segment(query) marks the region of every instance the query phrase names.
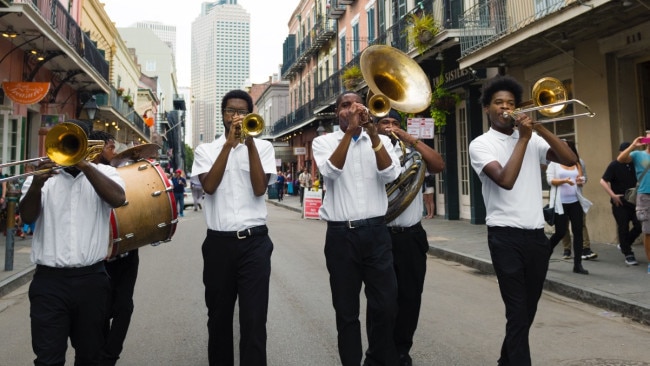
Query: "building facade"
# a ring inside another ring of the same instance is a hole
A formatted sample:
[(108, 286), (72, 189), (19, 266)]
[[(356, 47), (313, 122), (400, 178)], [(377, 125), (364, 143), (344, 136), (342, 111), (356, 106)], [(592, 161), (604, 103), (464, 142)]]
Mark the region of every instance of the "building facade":
[(201, 143), (210, 142), (224, 133), (223, 123), (221, 113), (221, 98), (229, 91), (233, 89), (243, 89), (250, 73), (250, 14), (234, 0), (225, 2), (203, 3), (200, 14), (192, 24), (191, 35), (192, 39), (191, 52), (191, 82), (193, 107), (192, 112), (193, 127), (192, 146), (196, 146)]

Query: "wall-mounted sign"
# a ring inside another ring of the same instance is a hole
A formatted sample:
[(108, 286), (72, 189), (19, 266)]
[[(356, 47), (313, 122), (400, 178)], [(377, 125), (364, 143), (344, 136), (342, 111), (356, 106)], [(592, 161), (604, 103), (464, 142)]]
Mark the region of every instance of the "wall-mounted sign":
[(294, 155), (306, 155), (307, 151), (306, 147), (294, 147), (293, 149)]
[(28, 105), (31, 104), (36, 103), (43, 99), (49, 90), (50, 84), (49, 82), (3, 82), (2, 86), (6, 96), (16, 103)]
[(422, 139), (434, 139), (434, 120), (431, 118), (407, 118), (407, 132), (417, 138)]

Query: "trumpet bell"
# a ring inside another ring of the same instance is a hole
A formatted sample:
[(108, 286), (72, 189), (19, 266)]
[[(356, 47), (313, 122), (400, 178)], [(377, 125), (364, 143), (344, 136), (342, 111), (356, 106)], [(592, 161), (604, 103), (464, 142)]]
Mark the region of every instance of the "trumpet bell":
[(263, 132), (264, 126), (264, 122), (263, 117), (259, 115), (254, 113), (250, 113), (243, 118), (242, 125), (242, 131), (244, 136), (252, 136), (254, 137), (259, 135)]
[(409, 113), (418, 113), (429, 107), (431, 98), (431, 86), (428, 78), (417, 62), (398, 49), (385, 45), (372, 45), (365, 49), (361, 55), (360, 64), (361, 71), (370, 91), (376, 94), (386, 96), (392, 108)]
[(56, 125), (47, 133), (44, 144), (45, 151), (49, 159), (60, 166), (71, 166), (76, 164), (87, 156), (88, 141), (85, 133), (81, 127), (73, 123), (64, 122)]
[[(534, 85), (532, 89), (532, 98), (535, 105), (540, 106), (563, 102), (567, 101), (567, 93), (566, 89), (560, 80), (552, 77), (545, 77), (538, 80)], [(547, 117), (553, 117), (563, 112), (567, 105), (566, 103), (561, 105), (557, 105), (546, 108), (538, 109), (539, 113)]]
[(386, 116), (389, 112), (391, 108), (391, 104), (389, 99), (385, 96), (381, 94), (375, 94), (371, 91), (369, 91), (366, 99), (366, 104), (371, 114), (379, 118)]

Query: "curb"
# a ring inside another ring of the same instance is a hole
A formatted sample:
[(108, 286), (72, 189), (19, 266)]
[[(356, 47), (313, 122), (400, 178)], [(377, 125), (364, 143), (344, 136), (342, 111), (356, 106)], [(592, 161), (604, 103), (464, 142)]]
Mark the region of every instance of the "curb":
[(1, 281), (0, 282), (0, 297), (3, 297), (8, 294), (15, 290), (21, 286), (31, 281), (33, 277), (35, 270), (35, 266), (33, 265), (29, 267), (20, 271)]

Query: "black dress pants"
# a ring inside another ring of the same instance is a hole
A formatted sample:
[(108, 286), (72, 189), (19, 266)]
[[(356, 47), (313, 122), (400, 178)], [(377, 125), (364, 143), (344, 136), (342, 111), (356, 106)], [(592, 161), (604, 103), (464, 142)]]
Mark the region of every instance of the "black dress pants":
[(246, 237), (242, 239), (219, 236), (209, 230), (202, 246), (202, 251), (204, 263), (203, 280), (205, 287), (205, 299), (208, 310), (208, 359), (211, 366), (219, 365), (232, 366), (234, 362), (233, 318), (235, 302), (239, 301), (240, 346), (240, 366), (266, 366), (266, 347), (267, 335), (266, 328), (269, 294), (269, 286), (271, 267), (271, 256), (273, 249), (273, 243), (267, 234)]
[(138, 249), (130, 251), (126, 256), (117, 258), (111, 261), (107, 261), (105, 265), (110, 278), (111, 290), (109, 313), (105, 326), (106, 336), (106, 342), (102, 354), (102, 365), (115, 365), (123, 348), (124, 341), (126, 337), (134, 308), (133, 295), (138, 273), (139, 261)]
[(543, 229), (530, 230), (504, 227), (488, 227), (488, 243), (492, 261), (498, 281), (500, 292), (505, 305), (507, 323), (505, 335), (498, 364), (502, 366), (531, 366), (531, 361), (529, 343), (529, 332), (536, 314), (538, 302), (541, 296), (549, 262), (551, 247)]
[[(633, 253), (631, 247), (633, 243), (642, 231), (642, 227), (636, 216), (635, 206), (628, 202), (622, 200), (623, 205), (619, 206), (612, 205), (612, 213), (616, 221), (618, 237), (621, 250), (624, 255), (629, 255)], [(630, 230), (630, 223), (632, 223), (632, 227)]]
[(426, 232), (420, 223), (408, 228), (390, 228), (395, 271), (397, 279), (398, 295), (398, 310), (396, 319), (394, 335), (396, 348), (399, 355), (408, 355), (413, 343), (413, 337), (416, 330), (419, 318), (424, 283), (426, 272), (427, 253), (429, 249), (429, 245)]
[(397, 284), (394, 270), (390, 236), (384, 223), (350, 229), (344, 226), (334, 227), (328, 224), (325, 246), (326, 265), (330, 275), (330, 284), (338, 334), (338, 347), (341, 360), (343, 366), (359, 366), (362, 358), (362, 346), (359, 316), (360, 312), (360, 291), (363, 283), (367, 300), (367, 325), (368, 347), (364, 364), (369, 366), (380, 365), (397, 365), (397, 359), (393, 338), (397, 303)]
[(80, 268), (67, 269), (38, 266), (29, 289), (32, 347), (36, 357), (34, 365), (64, 365), (68, 338), (75, 351), (75, 365), (99, 365), (101, 352), (104, 342), (104, 323), (108, 312), (109, 280), (102, 261), (92, 266)]

